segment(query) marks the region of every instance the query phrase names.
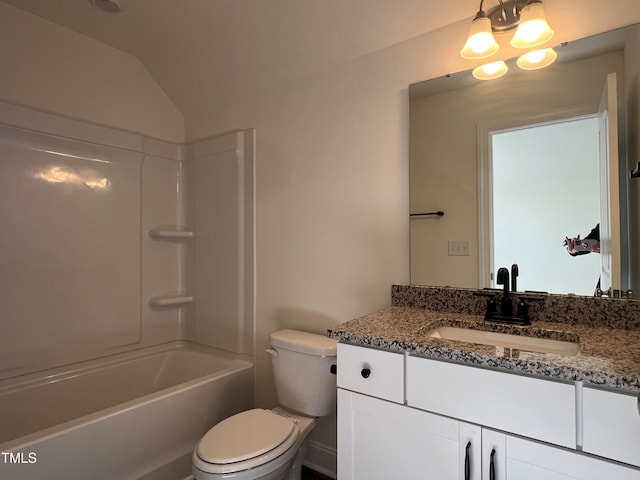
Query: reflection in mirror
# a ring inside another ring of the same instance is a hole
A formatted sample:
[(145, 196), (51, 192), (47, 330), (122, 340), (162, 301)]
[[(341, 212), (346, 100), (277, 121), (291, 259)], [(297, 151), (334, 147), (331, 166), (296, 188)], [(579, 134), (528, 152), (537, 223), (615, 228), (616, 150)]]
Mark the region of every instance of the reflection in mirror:
[[(508, 74), (494, 81), (475, 81), (469, 71), (410, 85), (410, 214), (442, 210), (445, 216), (411, 216), (411, 284), (444, 285), (475, 288), (495, 287), (495, 272), (498, 267), (520, 264), (519, 290), (528, 290), (593, 295), (599, 280), (606, 291), (609, 280), (613, 290), (625, 291), (636, 285), (639, 273), (634, 246), (638, 246), (638, 199), (636, 180), (629, 181), (629, 171), (637, 164), (637, 87), (640, 74), (640, 26), (631, 26), (557, 47), (558, 59), (549, 69), (521, 72), (511, 60)], [(603, 227), (602, 253), (571, 256), (563, 243), (566, 237), (584, 237), (602, 221), (611, 228)], [(609, 146), (618, 153), (619, 165), (611, 159), (609, 169), (603, 168), (605, 124), (617, 124), (618, 134)], [(601, 102), (608, 79), (618, 91), (618, 100), (613, 102), (610, 113), (603, 113)], [(601, 201), (601, 192), (609, 192)]]

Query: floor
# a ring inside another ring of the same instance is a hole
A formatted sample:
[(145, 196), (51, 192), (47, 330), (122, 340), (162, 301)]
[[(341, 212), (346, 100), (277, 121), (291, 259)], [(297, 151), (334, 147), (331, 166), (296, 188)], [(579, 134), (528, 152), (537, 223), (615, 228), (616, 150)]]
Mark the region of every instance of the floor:
[(307, 467), (303, 466), (302, 471), (301, 479), (304, 480), (331, 480), (331, 477), (326, 476), (312, 470)]

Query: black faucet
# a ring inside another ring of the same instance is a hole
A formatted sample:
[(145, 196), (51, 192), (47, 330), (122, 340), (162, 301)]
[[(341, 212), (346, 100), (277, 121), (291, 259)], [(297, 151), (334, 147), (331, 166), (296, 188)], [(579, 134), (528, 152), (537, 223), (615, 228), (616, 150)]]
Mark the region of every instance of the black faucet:
[(519, 275), (519, 270), (518, 265), (514, 263), (511, 267), (511, 290), (513, 293), (517, 292), (517, 278)]
[[(527, 303), (528, 301), (543, 300), (542, 298), (526, 297), (514, 293), (517, 291), (517, 283), (516, 279), (519, 273), (517, 264), (513, 264), (511, 268), (511, 284), (509, 270), (504, 267), (499, 268), (496, 274), (496, 283), (502, 286), (502, 297), (500, 301), (500, 309), (498, 311), (495, 293), (478, 293), (475, 295), (487, 297), (487, 305), (485, 315), (485, 320), (493, 322), (520, 325), (529, 325), (531, 324), (528, 314), (529, 305)], [(514, 313), (514, 299), (518, 301), (515, 316)]]
[(501, 307), (500, 316), (505, 317), (512, 317), (513, 313), (513, 308), (512, 301), (509, 288), (510, 288), (509, 279), (509, 271), (504, 267), (500, 267), (497, 272), (496, 283), (503, 286), (503, 294), (501, 302)]

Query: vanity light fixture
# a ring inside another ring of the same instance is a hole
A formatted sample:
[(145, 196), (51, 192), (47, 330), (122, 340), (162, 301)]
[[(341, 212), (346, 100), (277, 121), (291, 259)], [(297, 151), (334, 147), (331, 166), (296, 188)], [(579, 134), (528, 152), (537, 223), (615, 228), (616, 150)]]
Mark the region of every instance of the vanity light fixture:
[(543, 68), (548, 66), (556, 60), (557, 54), (553, 48), (546, 48), (544, 49), (534, 50), (526, 53), (519, 57), (517, 61), (518, 67), (525, 70), (534, 70)]
[(481, 0), (478, 12), (472, 22), (468, 38), (460, 53), (463, 58), (475, 60), (489, 57), (498, 51), (499, 47), (492, 33), (506, 32), (517, 29), (510, 43), (514, 48), (528, 48), (540, 45), (551, 39), (554, 33), (546, 21), (542, 0), (498, 0), (499, 5), (486, 13), (483, 9), (484, 0)]
[[(511, 46), (517, 48), (530, 48), (539, 46), (553, 38), (554, 32), (546, 21), (542, 0), (497, 0), (499, 4), (487, 13), (483, 10), (484, 0), (480, 0), (479, 10), (472, 22), (468, 38), (460, 53), (463, 58), (474, 60), (485, 59), (498, 51), (499, 47), (492, 33), (506, 32), (517, 29), (510, 42)], [(529, 51), (518, 59), (517, 64), (521, 69), (532, 70), (546, 67), (555, 61), (557, 54), (552, 48)], [(478, 79), (485, 80), (498, 78), (504, 75), (508, 69), (504, 61), (490, 63), (473, 69), (473, 76)]]
[(515, 34), (510, 43), (514, 48), (526, 48), (538, 46), (548, 41), (554, 36), (554, 32), (547, 23), (544, 12), (544, 8), (541, 0), (532, 0), (524, 7), (520, 13), (520, 22)]
[(498, 51), (499, 47), (493, 36), (491, 22), (482, 9), (482, 0), (479, 11), (472, 22), (468, 38), (460, 54), (463, 58), (470, 59), (482, 59), (492, 55)]
[(475, 68), (472, 73), (475, 78), (481, 80), (491, 80), (499, 78), (506, 74), (509, 69), (504, 61), (500, 60), (501, 61), (494, 62), (480, 66)]

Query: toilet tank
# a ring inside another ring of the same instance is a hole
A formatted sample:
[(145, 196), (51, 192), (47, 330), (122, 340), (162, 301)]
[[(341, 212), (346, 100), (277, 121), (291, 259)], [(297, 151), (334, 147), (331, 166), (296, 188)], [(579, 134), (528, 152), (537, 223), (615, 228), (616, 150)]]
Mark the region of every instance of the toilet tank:
[(336, 375), (331, 373), (331, 366), (336, 364), (337, 341), (322, 335), (293, 330), (281, 330), (270, 334), (270, 344), (272, 348), (272, 360), (276, 392), (279, 404), (294, 411), (311, 416), (320, 417), (328, 415), (336, 411)]

